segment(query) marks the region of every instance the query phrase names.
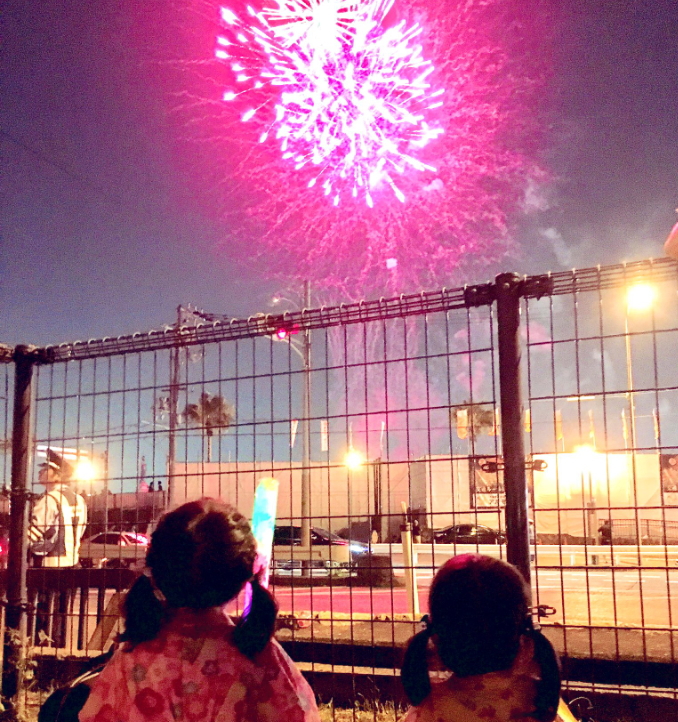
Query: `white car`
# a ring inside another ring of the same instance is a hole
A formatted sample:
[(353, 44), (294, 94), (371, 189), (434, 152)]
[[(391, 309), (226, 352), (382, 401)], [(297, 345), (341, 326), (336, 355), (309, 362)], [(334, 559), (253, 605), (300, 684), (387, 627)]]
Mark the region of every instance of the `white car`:
[(132, 532), (118, 531), (110, 531), (97, 534), (81, 542), (79, 553), (81, 566), (87, 568), (98, 568), (143, 567), (145, 563), (146, 553), (150, 542), (146, 535)]

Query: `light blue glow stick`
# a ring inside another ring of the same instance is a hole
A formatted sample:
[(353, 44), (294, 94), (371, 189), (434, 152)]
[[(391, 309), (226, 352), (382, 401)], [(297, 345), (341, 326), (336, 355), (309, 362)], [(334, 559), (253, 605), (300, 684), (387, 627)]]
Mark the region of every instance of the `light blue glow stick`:
[[(270, 562), (271, 558), (276, 517), (279, 482), (273, 478), (263, 478), (256, 487), (251, 526), (257, 545), (257, 557), (254, 567), (255, 574), (259, 574), (260, 583), (264, 587), (268, 587)], [(250, 584), (248, 583), (245, 590), (243, 616), (248, 615), (251, 605), (252, 593)]]

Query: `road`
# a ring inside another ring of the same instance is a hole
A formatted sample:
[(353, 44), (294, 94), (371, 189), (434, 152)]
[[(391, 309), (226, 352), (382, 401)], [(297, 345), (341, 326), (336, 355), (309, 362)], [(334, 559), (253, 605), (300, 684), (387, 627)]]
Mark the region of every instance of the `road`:
[[(636, 569), (613, 570), (567, 569), (561, 570), (538, 570), (533, 581), (533, 596), (535, 603), (552, 606), (557, 612), (547, 620), (549, 624), (573, 625), (653, 627), (678, 627), (678, 570)], [(408, 610), (406, 589), (401, 586), (391, 588), (374, 588), (337, 586), (296, 587), (277, 584), (273, 588), (282, 613), (330, 613), (341, 615), (390, 616), (406, 614)], [(433, 573), (426, 571), (418, 577), (420, 607), (422, 615), (427, 609), (427, 596)]]

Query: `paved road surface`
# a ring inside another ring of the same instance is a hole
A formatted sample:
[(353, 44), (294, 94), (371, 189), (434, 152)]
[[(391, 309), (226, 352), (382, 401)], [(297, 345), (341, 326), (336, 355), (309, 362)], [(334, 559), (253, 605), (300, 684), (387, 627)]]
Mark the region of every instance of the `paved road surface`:
[[(635, 569), (605, 570), (566, 569), (562, 571), (552, 570), (540, 570), (533, 581), (535, 603), (550, 605), (556, 609), (556, 613), (547, 622), (574, 625), (613, 626), (678, 627), (678, 570)], [(275, 585), (274, 590), (282, 612), (292, 613), (311, 612), (328, 612), (352, 615), (390, 616), (408, 613), (407, 596), (405, 587), (385, 588), (373, 588), (337, 586), (327, 587), (295, 587)], [(427, 596), (432, 574), (420, 575), (418, 582), (421, 614), (427, 610)]]

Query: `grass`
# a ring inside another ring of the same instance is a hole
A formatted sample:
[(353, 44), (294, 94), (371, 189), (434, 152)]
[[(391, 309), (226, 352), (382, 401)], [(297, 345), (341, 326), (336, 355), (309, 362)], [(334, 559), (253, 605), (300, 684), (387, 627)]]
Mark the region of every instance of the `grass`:
[[(374, 702), (361, 702), (350, 708), (338, 707), (331, 703), (319, 705), (321, 722), (398, 722), (404, 715), (405, 709), (388, 702), (384, 703)], [(45, 692), (27, 691), (25, 697), (24, 722), (37, 722), (37, 714), (41, 705), (45, 700), (49, 693)], [(617, 718), (614, 722), (645, 722), (636, 718), (630, 717)], [(601, 714), (600, 719), (613, 721)], [(0, 722), (4, 717), (0, 711)], [(598, 719), (596, 715), (594, 710), (594, 719)]]
[(404, 710), (400, 709), (396, 709), (394, 705), (390, 703), (383, 704), (357, 704), (352, 708), (340, 708), (336, 707), (332, 704), (322, 704), (319, 709), (321, 722), (394, 722), (403, 716)]

